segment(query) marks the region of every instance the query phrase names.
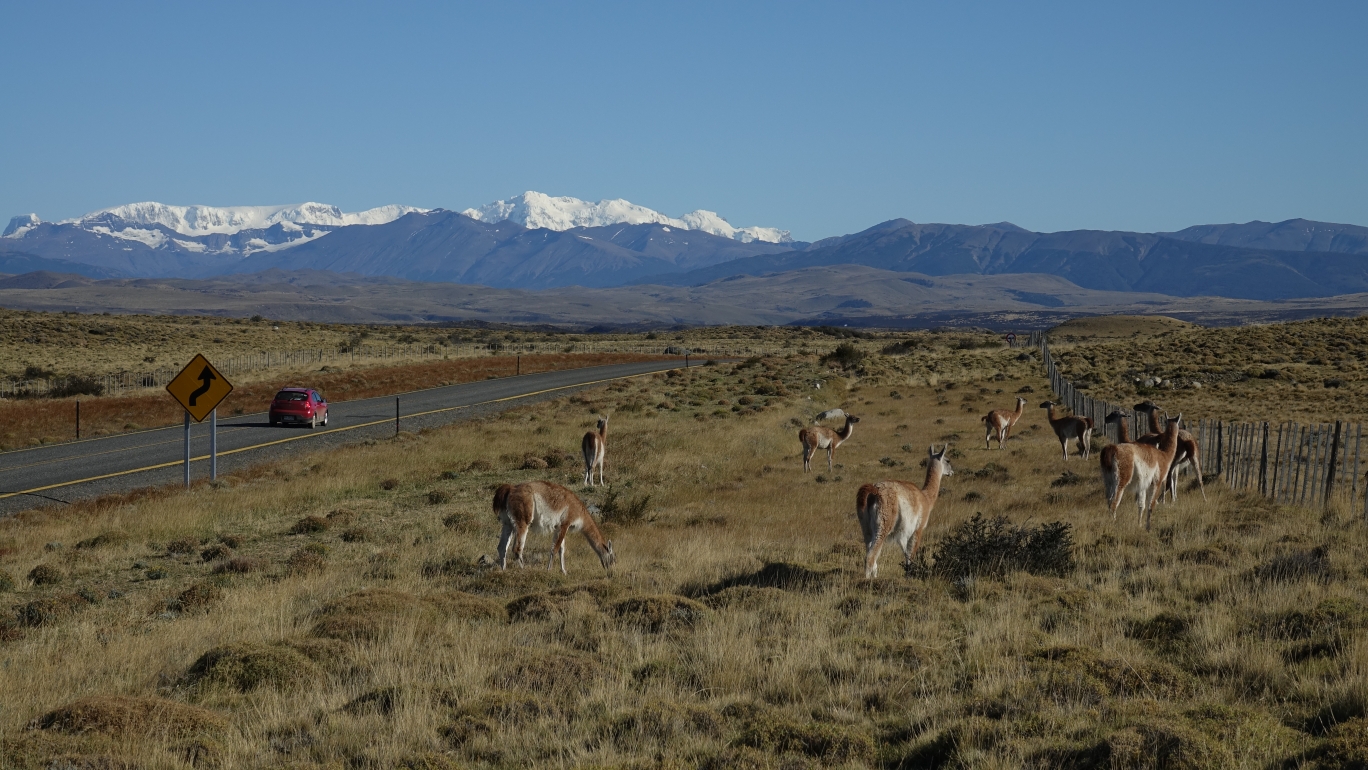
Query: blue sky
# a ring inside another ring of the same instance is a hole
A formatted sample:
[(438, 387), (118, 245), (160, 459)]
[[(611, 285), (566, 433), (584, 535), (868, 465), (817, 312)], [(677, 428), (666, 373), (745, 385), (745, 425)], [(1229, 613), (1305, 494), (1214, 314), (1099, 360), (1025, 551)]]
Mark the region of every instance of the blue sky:
[(735, 224), (785, 227), (804, 240), (856, 231), (890, 218), (963, 223), (1010, 221), (1031, 229), (1171, 230), (1197, 223), (1300, 218), (1368, 224), (1368, 3), (678, 3), (326, 3), (0, 3), (0, 78), (6, 92), (0, 112), (0, 221), (31, 210), (49, 221), (135, 200), (230, 205), (323, 201), (352, 211), (389, 203), (460, 209), (529, 190), (590, 199), (621, 197), (677, 216), (696, 207), (717, 210)]

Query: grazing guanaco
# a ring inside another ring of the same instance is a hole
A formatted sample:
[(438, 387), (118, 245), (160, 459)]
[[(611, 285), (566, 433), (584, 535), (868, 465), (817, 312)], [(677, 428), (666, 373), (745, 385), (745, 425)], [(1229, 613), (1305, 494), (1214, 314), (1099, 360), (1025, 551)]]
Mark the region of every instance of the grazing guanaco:
[(1093, 422), (1091, 418), (1074, 416), (1067, 416), (1055, 417), (1055, 403), (1048, 400), (1039, 406), (1048, 410), (1048, 421), (1059, 439), (1064, 458), (1067, 462), (1069, 456), (1067, 451), (1069, 439), (1077, 439), (1080, 452), (1085, 460), (1090, 457), (1090, 441), (1093, 428)]
[[(1200, 448), (1194, 436), (1186, 430), (1180, 430), (1178, 437), (1178, 445), (1172, 468), (1169, 470), (1167, 488), (1171, 501), (1176, 501), (1177, 493), (1177, 471), (1187, 467), (1194, 472), (1204, 501), (1206, 500), (1200, 460)], [(1134, 406), (1135, 411), (1146, 414), (1149, 419), (1150, 435), (1158, 437), (1163, 431), (1158, 420), (1159, 407), (1152, 402), (1146, 401)]]
[(565, 564), (565, 541), (569, 533), (581, 531), (606, 570), (615, 564), (615, 555), (611, 541), (605, 539), (583, 503), (574, 492), (558, 484), (541, 481), (531, 481), (516, 485), (504, 484), (496, 490), (493, 499), (493, 510), (501, 518), (502, 530), (498, 550), (500, 568), (506, 568), (510, 549), (517, 564), (523, 566), (523, 549), (530, 528), (553, 533), (553, 542), (547, 568), (553, 569), (558, 552), (562, 574), (567, 574)]
[(865, 565), (867, 578), (877, 577), (878, 559), (883, 546), (890, 538), (903, 549), (906, 563), (910, 563), (928, 524), (932, 510), (938, 497), (942, 477), (953, 475), (953, 471), (945, 456), (948, 444), (938, 453), (932, 445), (929, 449), (925, 481), (921, 490), (908, 482), (889, 480), (863, 485), (857, 492), (856, 514), (861, 526), (867, 551)]
[(605, 414), (597, 423), (596, 431), (587, 431), (582, 440), (582, 454), (585, 464), (584, 485), (594, 487), (593, 479), (594, 467), (598, 468), (600, 485), (604, 483), (603, 477), (604, 463), (606, 456), (606, 431), (609, 417)]
[(844, 426), (837, 431), (824, 426), (816, 426), (799, 429), (798, 436), (803, 447), (803, 463), (805, 472), (810, 471), (810, 462), (812, 457), (818, 449), (825, 449), (827, 453), (829, 472), (833, 470), (833, 457), (835, 449), (849, 439), (853, 432), (853, 425), (859, 422), (860, 418), (846, 413)]
[[(1107, 446), (1101, 453), (1100, 467), (1109, 509), (1115, 519), (1118, 506), (1127, 486), (1133, 481), (1136, 485), (1135, 492), (1139, 518), (1146, 529), (1150, 529), (1153, 509), (1160, 496), (1176, 451), (1177, 436), (1181, 420), (1181, 414), (1169, 424), (1157, 447), (1142, 443), (1120, 443)], [(1107, 417), (1108, 422), (1124, 420), (1124, 414), (1114, 412)]]
[(1026, 399), (1017, 396), (1015, 411), (1002, 409), (990, 411), (988, 415), (981, 418), (985, 425), (986, 430), (985, 439), (985, 449), (991, 449), (991, 438), (996, 437), (999, 442), (1000, 450), (1005, 448), (1004, 443), (1009, 434), (1011, 429), (1022, 416), (1026, 403)]

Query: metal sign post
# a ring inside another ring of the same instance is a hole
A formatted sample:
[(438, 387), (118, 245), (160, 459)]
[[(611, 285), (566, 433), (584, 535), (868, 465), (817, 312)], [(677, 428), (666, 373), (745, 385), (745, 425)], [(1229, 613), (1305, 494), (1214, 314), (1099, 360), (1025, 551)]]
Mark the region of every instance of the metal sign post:
[(167, 384), (166, 389), (185, 409), (184, 432), (184, 482), (187, 488), (190, 484), (191, 440), (191, 418), (198, 422), (210, 416), (210, 445), (211, 479), (217, 478), (216, 408), (232, 391), (234, 386), (202, 355), (197, 355), (180, 373)]
[(216, 415), (216, 408), (210, 413), (210, 477), (212, 481), (217, 479), (217, 468)]
[(189, 412), (187, 411), (184, 418), (184, 486), (189, 489), (191, 478), (191, 472), (190, 468), (191, 458), (191, 417)]

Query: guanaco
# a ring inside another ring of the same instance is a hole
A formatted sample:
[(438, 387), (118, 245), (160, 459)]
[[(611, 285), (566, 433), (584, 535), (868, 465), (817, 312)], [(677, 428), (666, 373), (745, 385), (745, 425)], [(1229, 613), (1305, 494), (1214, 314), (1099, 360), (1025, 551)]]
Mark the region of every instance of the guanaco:
[(1059, 439), (1064, 459), (1068, 460), (1068, 440), (1077, 439), (1080, 453), (1086, 461), (1090, 456), (1090, 441), (1093, 428), (1093, 422), (1091, 418), (1074, 416), (1066, 416), (1056, 417), (1055, 412), (1056, 403), (1047, 400), (1039, 406), (1048, 410), (1048, 421)]
[(605, 540), (592, 517), (579, 497), (566, 487), (551, 482), (531, 481), (516, 485), (504, 484), (496, 490), (493, 499), (493, 510), (501, 518), (502, 530), (498, 550), (500, 568), (506, 569), (510, 546), (518, 566), (523, 566), (523, 549), (530, 528), (553, 533), (553, 543), (547, 567), (553, 569), (558, 552), (561, 572), (567, 574), (565, 563), (565, 541), (569, 533), (581, 531), (607, 571), (614, 565), (616, 559), (611, 540)]
[(581, 447), (585, 464), (584, 485), (594, 487), (593, 479), (594, 467), (598, 468), (600, 485), (604, 483), (603, 477), (604, 463), (606, 456), (606, 431), (609, 417), (605, 414), (597, 423), (596, 431), (587, 431), (583, 437)]
[[(1169, 470), (1167, 489), (1171, 501), (1176, 501), (1178, 484), (1176, 472), (1186, 467), (1194, 472), (1204, 501), (1206, 500), (1200, 460), (1200, 448), (1194, 436), (1186, 430), (1180, 430), (1178, 437), (1178, 445), (1172, 468)], [(1135, 411), (1146, 414), (1149, 419), (1150, 435), (1156, 437), (1163, 432), (1158, 419), (1159, 407), (1152, 402), (1146, 401), (1134, 406)]]
[(847, 414), (842, 429), (834, 430), (824, 426), (816, 426), (804, 428), (797, 433), (803, 448), (803, 463), (805, 472), (810, 471), (810, 462), (812, 457), (818, 449), (825, 449), (827, 454), (829, 473), (833, 468), (833, 457), (835, 449), (849, 439), (853, 432), (853, 425), (861, 420), (853, 415)]
[(1015, 411), (1000, 409), (990, 411), (988, 415), (981, 418), (985, 425), (986, 430), (985, 439), (985, 449), (991, 449), (991, 438), (996, 437), (999, 442), (999, 450), (1003, 449), (1005, 440), (1009, 435), (1011, 429), (1022, 416), (1026, 403), (1026, 399), (1017, 396)]
[(929, 522), (930, 516), (938, 497), (942, 477), (953, 475), (953, 471), (945, 456), (948, 444), (938, 452), (930, 445), (927, 463), (927, 471), (923, 487), (919, 489), (909, 482), (886, 480), (861, 486), (857, 493), (856, 514), (861, 526), (866, 547), (866, 578), (877, 577), (879, 555), (885, 542), (891, 538), (904, 550), (906, 564), (910, 564)]
[[(1110, 445), (1103, 449), (1100, 460), (1102, 478), (1109, 508), (1115, 520), (1118, 506), (1127, 487), (1133, 480), (1136, 484), (1135, 495), (1140, 520), (1146, 529), (1150, 529), (1153, 509), (1166, 481), (1177, 447), (1177, 436), (1181, 420), (1180, 415), (1170, 422), (1157, 447), (1144, 443), (1122, 443)], [(1125, 416), (1118, 412), (1108, 415), (1107, 421), (1122, 424)], [(1128, 439), (1127, 433), (1123, 432), (1123, 436)]]

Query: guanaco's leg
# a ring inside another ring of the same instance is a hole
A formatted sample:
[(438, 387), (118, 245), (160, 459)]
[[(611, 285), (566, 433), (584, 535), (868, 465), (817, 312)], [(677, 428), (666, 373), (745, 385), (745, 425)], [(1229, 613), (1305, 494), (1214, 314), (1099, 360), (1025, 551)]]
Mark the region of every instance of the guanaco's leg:
[(506, 569), (507, 561), (508, 549), (513, 539), (515, 532), (515, 527), (511, 521), (504, 520), (498, 548), (498, 554), (501, 569)]

